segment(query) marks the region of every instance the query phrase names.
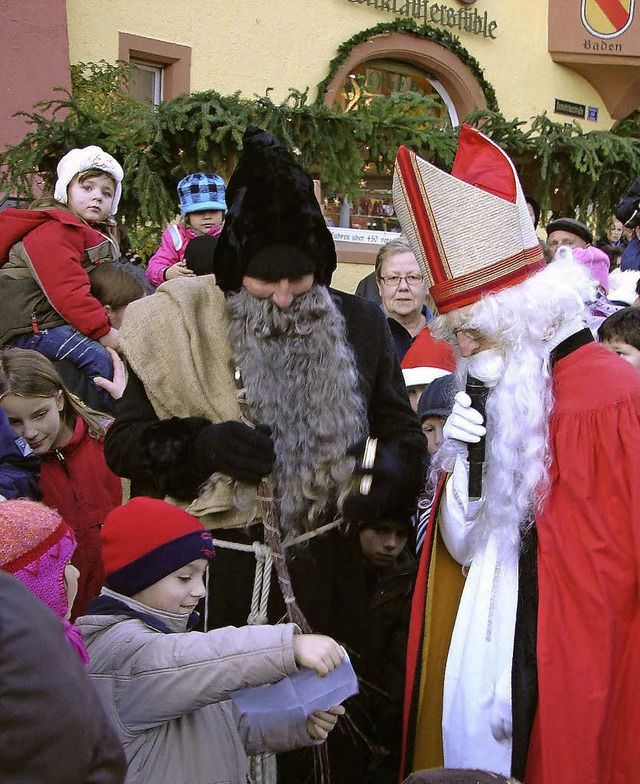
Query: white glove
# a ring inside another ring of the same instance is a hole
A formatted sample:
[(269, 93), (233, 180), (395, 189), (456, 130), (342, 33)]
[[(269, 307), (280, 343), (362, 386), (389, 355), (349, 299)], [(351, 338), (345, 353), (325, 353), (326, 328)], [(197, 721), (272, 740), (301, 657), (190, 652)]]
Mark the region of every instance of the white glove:
[(487, 432), (483, 424), (484, 420), (482, 414), (471, 407), (471, 399), (466, 392), (460, 391), (455, 395), (453, 408), (443, 427), (443, 437), (448, 439), (466, 444), (479, 442), (482, 436)]
[(511, 681), (511, 669), (507, 668), (502, 674), (496, 683), (495, 689), (489, 711), (489, 717), (492, 735), (498, 741), (511, 739), (512, 735)]

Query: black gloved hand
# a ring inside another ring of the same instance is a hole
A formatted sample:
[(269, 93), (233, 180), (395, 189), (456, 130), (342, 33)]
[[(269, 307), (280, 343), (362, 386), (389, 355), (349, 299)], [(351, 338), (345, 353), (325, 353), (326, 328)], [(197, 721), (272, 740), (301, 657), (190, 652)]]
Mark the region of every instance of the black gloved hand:
[(208, 475), (218, 471), (234, 479), (252, 484), (256, 484), (271, 472), (275, 458), (274, 448), (270, 428), (265, 425), (258, 425), (255, 429), (239, 421), (228, 421), (217, 424), (210, 424), (200, 430), (195, 437), (190, 452), (189, 462), (199, 471), (204, 469)]

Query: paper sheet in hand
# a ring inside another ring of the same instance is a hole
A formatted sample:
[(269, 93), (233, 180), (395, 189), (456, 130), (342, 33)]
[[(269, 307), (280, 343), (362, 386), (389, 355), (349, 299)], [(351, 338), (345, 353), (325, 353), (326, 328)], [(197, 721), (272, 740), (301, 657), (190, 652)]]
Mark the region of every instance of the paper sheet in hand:
[(240, 711), (248, 717), (253, 725), (259, 723), (271, 726), (302, 721), (316, 710), (324, 710), (337, 705), (358, 692), (357, 678), (347, 654), (341, 664), (326, 676), (321, 678), (313, 670), (303, 669), (273, 684), (236, 690), (229, 695)]

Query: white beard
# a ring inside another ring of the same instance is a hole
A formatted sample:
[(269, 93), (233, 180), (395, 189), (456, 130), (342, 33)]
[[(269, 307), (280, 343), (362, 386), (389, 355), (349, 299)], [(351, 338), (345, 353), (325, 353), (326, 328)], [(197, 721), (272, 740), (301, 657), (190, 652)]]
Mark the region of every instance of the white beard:
[[(550, 346), (532, 342), (515, 351), (488, 350), (458, 362), (457, 374), (463, 385), (468, 373), (482, 381), (490, 388), (486, 404), (486, 455), (483, 479), (483, 505), (474, 522), (474, 536), (478, 541), (489, 532), (495, 535), (504, 558), (519, 551), (522, 533), (531, 526), (535, 512), (541, 507), (547, 485), (549, 464), (548, 423), (553, 404), (549, 363)], [(451, 470), (455, 449), (450, 442), (445, 441), (433, 459), (432, 466), (435, 471)]]

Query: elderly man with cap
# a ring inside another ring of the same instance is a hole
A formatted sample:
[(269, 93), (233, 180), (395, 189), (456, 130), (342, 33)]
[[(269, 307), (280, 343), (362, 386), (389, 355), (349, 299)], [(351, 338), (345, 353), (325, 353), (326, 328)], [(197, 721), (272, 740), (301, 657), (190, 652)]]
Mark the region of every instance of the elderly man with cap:
[(566, 217), (562, 217), (553, 220), (548, 223), (546, 227), (547, 237), (547, 245), (551, 260), (553, 260), (558, 249), (563, 246), (567, 246), (573, 248), (585, 248), (593, 244), (593, 235), (589, 228), (583, 223), (575, 219)]
[[(229, 549), (219, 545), (209, 591), (216, 596), (207, 618), (211, 627), (248, 622), (278, 621), (285, 609), (276, 589), (258, 599), (256, 591), (268, 584), (273, 556), (289, 609), (296, 603), (314, 630), (329, 633), (356, 650), (366, 641), (365, 573), (355, 565), (340, 520), (372, 520), (389, 513), (397, 504), (413, 508), (422, 483), (423, 436), (409, 404), (393, 342), (382, 310), (368, 301), (328, 288), (336, 263), (335, 249), (308, 176), (294, 159), (270, 134), (251, 126), (245, 132), (243, 152), (227, 188), (228, 215), (213, 258), (215, 276), (194, 277), (162, 284), (153, 296), (130, 305), (121, 330), (121, 342), (132, 372), (104, 448), (113, 471), (132, 479), (133, 493), (169, 498), (200, 518)], [(263, 538), (263, 522), (267, 523), (268, 552), (252, 544)], [(255, 552), (262, 560), (254, 584)]]
[(593, 237), (591, 232), (586, 225), (572, 218), (559, 218), (550, 222), (547, 226), (547, 246), (553, 262), (559, 249), (563, 247), (568, 247), (572, 249), (573, 259), (587, 269), (592, 278), (597, 282), (598, 287), (592, 299), (587, 305), (583, 318), (584, 322), (595, 334), (598, 327), (606, 317), (616, 311), (617, 307), (608, 300), (610, 260), (605, 252), (592, 244)]
[[(528, 784), (620, 784), (634, 780), (640, 767), (640, 649), (636, 642), (640, 633), (640, 488), (636, 477), (640, 451), (640, 385), (636, 373), (596, 344), (582, 321), (584, 302), (593, 296), (594, 282), (565, 248), (557, 253), (555, 262), (545, 266), (513, 164), (500, 148), (477, 131), (463, 125), (451, 176), (401, 147), (394, 180), (394, 203), (404, 231), (431, 285), (430, 290), (440, 313), (431, 331), (458, 344), (458, 372), (468, 391), (458, 393), (444, 428), (445, 440), (433, 459), (434, 469), (445, 472), (425, 539), (413, 603), (407, 670), (405, 772), (433, 767), (480, 768), (524, 780)], [(461, 203), (476, 217), (461, 230), (454, 207)]]

